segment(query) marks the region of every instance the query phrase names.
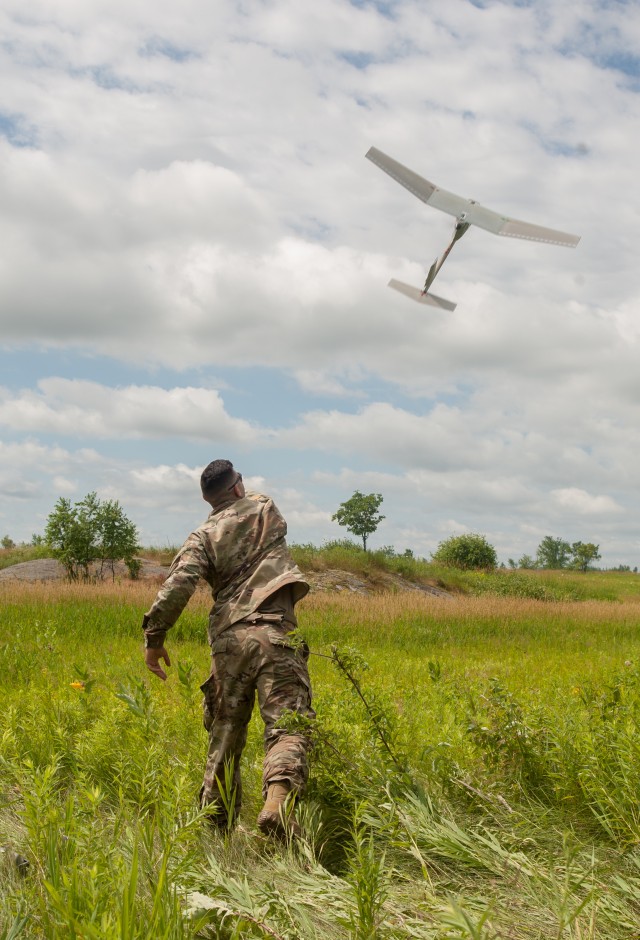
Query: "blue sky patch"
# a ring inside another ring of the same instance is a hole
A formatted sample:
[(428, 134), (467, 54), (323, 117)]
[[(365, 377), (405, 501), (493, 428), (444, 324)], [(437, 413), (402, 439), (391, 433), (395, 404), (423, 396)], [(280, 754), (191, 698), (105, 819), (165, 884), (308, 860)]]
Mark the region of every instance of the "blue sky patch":
[(594, 57), (594, 61), (602, 67), (609, 70), (614, 70), (631, 79), (631, 87), (635, 90), (640, 90), (640, 56), (625, 52), (618, 52), (607, 55)]
[(17, 114), (11, 114), (4, 112), (0, 112), (0, 135), (6, 138), (14, 147), (32, 147), (36, 145), (37, 141), (36, 129), (28, 123), (24, 116)]
[(374, 8), (382, 15), (389, 19), (393, 19), (396, 7), (398, 6), (398, 0), (349, 0), (349, 2), (352, 6), (363, 9), (366, 8)]
[(73, 70), (73, 74), (89, 76), (98, 87), (108, 91), (115, 90), (122, 90), (128, 92), (140, 92), (144, 90), (131, 80), (120, 76), (110, 66), (98, 65), (77, 70)]
[(140, 54), (144, 57), (162, 56), (178, 63), (183, 63), (200, 57), (194, 50), (178, 46), (173, 43), (169, 40), (163, 37), (156, 36), (148, 40), (140, 50)]
[(357, 69), (362, 70), (366, 69), (371, 64), (375, 61), (375, 56), (371, 53), (360, 51), (343, 51), (337, 53), (337, 58), (341, 59)]

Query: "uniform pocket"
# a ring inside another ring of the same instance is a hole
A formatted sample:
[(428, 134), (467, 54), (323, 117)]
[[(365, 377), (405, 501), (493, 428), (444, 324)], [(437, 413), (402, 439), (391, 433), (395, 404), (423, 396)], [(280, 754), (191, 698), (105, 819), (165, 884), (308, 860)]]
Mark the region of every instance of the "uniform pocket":
[(285, 629), (278, 629), (270, 626), (266, 631), (269, 642), (272, 646), (291, 650), (295, 650), (297, 647), (297, 643), (288, 633)]
[(305, 640), (301, 637), (296, 628), (292, 628), (285, 621), (280, 628), (269, 627), (267, 630), (267, 635), (271, 645), (288, 649), (297, 653), (306, 661), (309, 656), (309, 648)]
[(217, 709), (217, 686), (215, 677), (212, 673), (206, 681), (202, 684), (200, 688), (203, 694), (203, 723), (207, 732), (209, 732), (214, 721)]
[(311, 687), (307, 665), (309, 653), (308, 645), (296, 631), (288, 630), (285, 624), (281, 630), (270, 628), (266, 632), (272, 652), (270, 657), (273, 671), (281, 686), (288, 687), (291, 693), (297, 695), (297, 704), (292, 710), (305, 712), (309, 707), (311, 699)]

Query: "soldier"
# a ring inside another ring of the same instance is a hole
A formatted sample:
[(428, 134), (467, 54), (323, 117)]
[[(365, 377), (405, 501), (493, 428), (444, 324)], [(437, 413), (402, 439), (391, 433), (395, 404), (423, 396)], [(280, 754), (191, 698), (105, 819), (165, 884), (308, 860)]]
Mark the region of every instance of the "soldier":
[[(308, 775), (307, 756), (309, 741), (304, 735), (275, 727), (285, 709), (309, 718), (316, 717), (311, 705), (311, 689), (306, 660), (309, 651), (292, 641), (290, 634), (298, 625), (293, 607), (310, 589), (285, 545), (286, 523), (272, 500), (267, 496), (245, 492), (242, 477), (228, 460), (213, 460), (201, 475), (202, 496), (213, 508), (206, 521), (190, 534), (173, 561), (168, 576), (143, 620), (146, 666), (161, 679), (167, 679), (160, 662), (171, 665), (164, 643), (167, 631), (174, 625), (202, 577), (211, 587), (214, 603), (209, 616), (208, 633), (212, 656), (210, 676), (203, 685), (204, 724), (209, 734), (208, 758), (200, 798), (201, 806), (216, 803), (210, 819), (222, 829), (233, 824), (241, 806), (240, 761), (257, 690), (260, 712), (265, 725), (264, 739), (263, 796), (265, 802), (257, 821), (262, 832), (279, 836), (299, 830), (290, 812), (284, 813), (284, 805), (302, 792)], [(236, 802), (230, 819), (219, 790), (225, 779), (225, 765), (232, 767)]]

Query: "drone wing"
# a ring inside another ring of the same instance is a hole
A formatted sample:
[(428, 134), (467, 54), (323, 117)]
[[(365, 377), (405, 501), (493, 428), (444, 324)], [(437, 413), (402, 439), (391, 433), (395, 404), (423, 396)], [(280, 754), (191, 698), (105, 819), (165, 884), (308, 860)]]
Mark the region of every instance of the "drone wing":
[(387, 285), (408, 297), (420, 303), (451, 311), (455, 310), (456, 304), (430, 293), (425, 293), (421, 290), (405, 283), (392, 278)]
[(465, 199), (438, 187), (385, 154), (373, 146), (367, 153), (366, 157), (425, 203), (469, 223), (498, 235), (525, 239), (570, 247), (576, 247), (581, 237), (510, 218), (485, 208), (472, 200)]

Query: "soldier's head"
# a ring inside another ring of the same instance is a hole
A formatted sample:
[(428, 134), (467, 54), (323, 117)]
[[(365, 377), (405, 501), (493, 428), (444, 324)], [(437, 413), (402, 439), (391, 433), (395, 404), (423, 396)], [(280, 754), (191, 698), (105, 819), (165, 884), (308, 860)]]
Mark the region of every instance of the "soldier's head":
[(231, 461), (224, 459), (217, 459), (208, 464), (201, 475), (201, 487), (203, 499), (213, 506), (223, 501), (227, 501), (230, 497), (238, 499), (244, 496), (245, 492), (241, 474), (235, 470)]

